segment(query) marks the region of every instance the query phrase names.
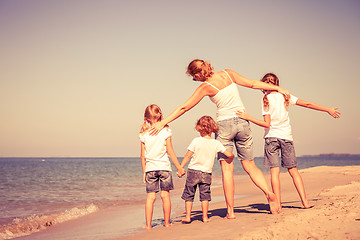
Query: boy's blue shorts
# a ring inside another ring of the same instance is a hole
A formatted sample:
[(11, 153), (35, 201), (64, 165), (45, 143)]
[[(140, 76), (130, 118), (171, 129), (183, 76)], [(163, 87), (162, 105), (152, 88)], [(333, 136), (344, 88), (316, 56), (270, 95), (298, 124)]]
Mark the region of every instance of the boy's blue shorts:
[(186, 201), (190, 201), (193, 202), (194, 200), (196, 189), (199, 185), (200, 201), (211, 201), (211, 191), (210, 189), (212, 174), (210, 173), (203, 172), (199, 170), (188, 169), (185, 187), (181, 198)]

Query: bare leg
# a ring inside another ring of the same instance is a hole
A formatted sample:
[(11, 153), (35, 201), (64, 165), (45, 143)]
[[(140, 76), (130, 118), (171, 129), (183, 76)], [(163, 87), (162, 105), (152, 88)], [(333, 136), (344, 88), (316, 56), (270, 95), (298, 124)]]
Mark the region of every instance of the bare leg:
[(164, 220), (164, 225), (165, 227), (169, 227), (170, 225), (170, 220), (171, 206), (170, 195), (169, 191), (161, 191), (161, 196), (163, 204)]
[(153, 206), (156, 199), (156, 193), (154, 192), (147, 194), (147, 198), (145, 206), (146, 223), (146, 227), (149, 231), (152, 227), (151, 224), (153, 212)]
[(315, 205), (309, 204), (309, 203), (306, 197), (306, 195), (304, 185), (301, 176), (296, 167), (292, 167), (294, 168), (289, 168), (288, 171), (292, 178), (295, 186), (300, 197), (303, 205), (305, 209), (313, 207)]
[(182, 222), (186, 223), (190, 223), (191, 221), (191, 212), (193, 204), (193, 202), (191, 201), (185, 201), (185, 207), (186, 215), (182, 220)]
[(280, 167), (272, 167), (271, 169), (270, 167), (271, 175), (271, 181), (272, 189), (276, 196), (279, 202), (280, 206), (280, 211), (281, 209), (281, 199), (280, 176)]
[(222, 175), (223, 187), (227, 208), (227, 214), (226, 218), (233, 219), (235, 218), (234, 209), (234, 176), (233, 178), (234, 167), (233, 162), (228, 163), (224, 160), (220, 161), (220, 162), (222, 170)]
[(276, 196), (273, 192), (271, 192), (264, 176), (260, 169), (255, 165), (254, 160), (242, 160), (241, 162), (244, 169), (250, 177), (254, 184), (262, 190), (266, 196), (268, 200), (270, 206), (270, 210), (272, 214), (274, 214), (278, 213), (279, 209), (279, 203)]
[(208, 213), (209, 201), (202, 201), (201, 204), (203, 215), (203, 222), (206, 223), (210, 221), (208, 217)]

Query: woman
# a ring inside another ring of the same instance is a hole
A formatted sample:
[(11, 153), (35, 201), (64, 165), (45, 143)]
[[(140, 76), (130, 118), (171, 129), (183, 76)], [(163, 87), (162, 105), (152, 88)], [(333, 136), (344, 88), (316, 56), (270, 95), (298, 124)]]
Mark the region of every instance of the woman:
[[(187, 74), (193, 77), (193, 80), (203, 82), (195, 91), (189, 99), (163, 120), (153, 125), (152, 129), (150, 129), (150, 134), (157, 134), (162, 128), (188, 111), (196, 105), (207, 95), (217, 106), (217, 123), (219, 127), (219, 131), (216, 137), (231, 153), (235, 144), (238, 158), (241, 162), (244, 169), (256, 186), (260, 188), (264, 193), (269, 203), (271, 213), (276, 214), (279, 210), (279, 203), (275, 195), (270, 189), (261, 170), (255, 166), (252, 145), (253, 142), (249, 122), (238, 117), (235, 112), (245, 110), (236, 85), (238, 85), (254, 89), (260, 89), (277, 91), (285, 95), (285, 97), (289, 97), (290, 93), (286, 90), (274, 85), (267, 84), (260, 81), (252, 80), (246, 78), (231, 70), (227, 70), (214, 72), (212, 67), (209, 63), (199, 59), (195, 59), (188, 65)], [(227, 206), (227, 213), (226, 218), (232, 219), (235, 218), (234, 209), (234, 180), (233, 176), (234, 166), (232, 161), (230, 162), (225, 161), (226, 156), (219, 154), (218, 159), (221, 165), (222, 171), (223, 188)]]

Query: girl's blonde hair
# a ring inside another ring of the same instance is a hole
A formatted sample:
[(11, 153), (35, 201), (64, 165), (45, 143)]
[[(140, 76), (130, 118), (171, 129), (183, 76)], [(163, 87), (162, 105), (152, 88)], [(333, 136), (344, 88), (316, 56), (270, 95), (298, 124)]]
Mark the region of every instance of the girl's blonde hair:
[[(279, 80), (277, 76), (274, 74), (272, 73), (268, 73), (264, 75), (264, 77), (260, 80), (263, 82), (271, 84), (278, 86), (279, 86)], [(268, 109), (269, 107), (269, 101), (267, 97), (266, 91), (264, 90), (262, 91), (266, 94), (265, 95), (263, 98), (263, 105), (265, 109)], [(287, 108), (289, 105), (289, 99), (286, 99), (284, 95), (284, 99), (285, 101), (284, 103)]]
[(140, 133), (142, 133), (146, 131), (150, 128), (148, 124), (146, 123), (153, 123), (161, 121), (163, 118), (163, 116), (160, 107), (154, 104), (150, 104), (152, 105), (147, 106), (144, 113), (144, 122), (140, 130)]
[(201, 134), (204, 135), (211, 135), (211, 133), (215, 133), (219, 131), (219, 129), (215, 121), (209, 116), (203, 116), (197, 121), (195, 129)]
[(213, 68), (210, 63), (203, 61), (205, 60), (195, 59), (189, 63), (186, 73), (187, 74), (193, 77), (193, 80), (200, 81), (205, 81), (213, 75)]

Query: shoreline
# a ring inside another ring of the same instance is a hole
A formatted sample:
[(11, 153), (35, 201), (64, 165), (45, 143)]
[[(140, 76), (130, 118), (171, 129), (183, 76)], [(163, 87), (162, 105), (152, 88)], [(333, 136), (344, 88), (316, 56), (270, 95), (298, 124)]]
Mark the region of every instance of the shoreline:
[[(110, 239), (114, 240), (147, 239), (169, 240), (174, 239), (216, 239), (220, 238), (231, 239), (275, 239), (293, 239), (360, 239), (360, 233), (360, 217), (360, 166), (350, 166), (338, 167), (321, 166), (299, 170), (303, 179), (308, 199), (316, 206), (311, 209), (303, 209), (299, 197), (288, 173), (281, 173), (283, 209), (282, 213), (275, 215), (269, 214), (269, 208), (264, 194), (253, 184), (248, 176), (235, 175), (235, 214), (237, 218), (233, 220), (225, 220), (226, 210), (222, 187), (212, 188), (212, 199), (209, 206), (209, 217), (211, 221), (206, 224), (202, 223), (200, 203), (196, 195), (192, 215), (192, 223), (184, 225), (180, 222), (184, 212), (184, 204), (180, 196), (182, 190), (182, 180), (175, 185), (175, 190), (171, 192), (172, 208), (171, 217), (173, 224), (169, 229), (161, 226), (163, 217), (162, 212), (162, 203), (159, 195), (155, 203), (153, 221), (158, 225), (149, 231), (138, 227), (145, 223), (144, 204), (129, 206), (119, 206), (102, 210), (81, 218), (54, 225), (43, 231), (19, 238), (13, 238), (18, 240), (73, 239), (74, 235), (78, 239)], [(335, 210), (344, 208), (345, 214), (339, 215)], [(326, 209), (337, 206), (331, 213)], [(341, 225), (347, 220), (347, 229)], [(270, 183), (270, 176), (266, 174), (266, 180)], [(292, 228), (287, 227), (287, 222), (291, 222)], [(294, 232), (296, 237), (288, 237)], [(335, 223), (331, 225), (327, 221), (332, 221)], [(352, 217), (348, 222), (347, 217)], [(331, 237), (336, 233), (336, 238)], [(336, 229), (336, 223), (340, 229)], [(128, 230), (122, 231), (123, 227)], [(336, 192), (342, 190), (340, 194)]]

